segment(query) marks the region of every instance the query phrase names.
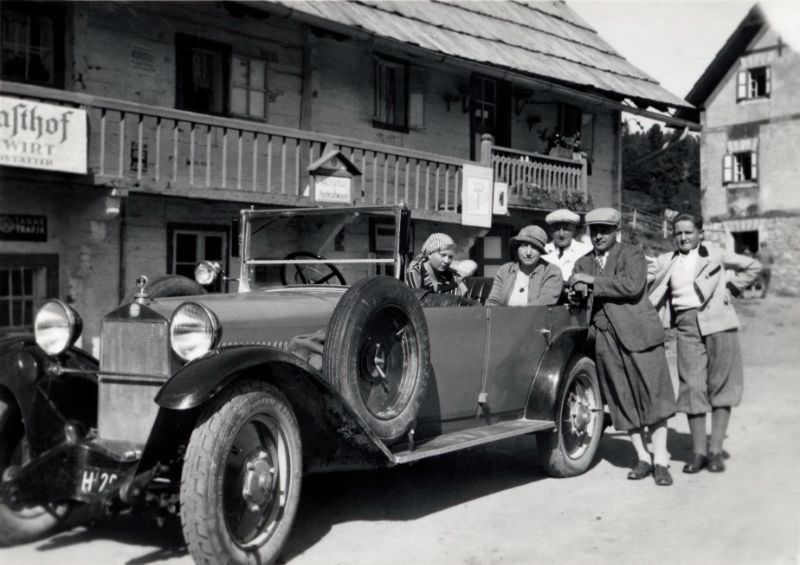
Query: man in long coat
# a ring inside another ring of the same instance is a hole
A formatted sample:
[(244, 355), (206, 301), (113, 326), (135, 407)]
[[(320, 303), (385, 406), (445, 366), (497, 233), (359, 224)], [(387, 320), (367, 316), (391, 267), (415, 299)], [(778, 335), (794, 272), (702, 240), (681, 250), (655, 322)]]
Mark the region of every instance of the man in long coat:
[[(594, 251), (578, 259), (568, 285), (576, 291), (590, 289), (590, 332), (594, 336), (597, 367), (614, 426), (618, 430), (628, 432), (639, 460), (628, 474), (628, 479), (637, 480), (653, 474), (656, 484), (665, 486), (673, 483), (668, 469), (669, 455), (667, 448), (667, 419), (676, 412), (675, 398), (664, 349), (665, 335), (658, 314), (646, 295), (647, 265), (642, 249), (617, 241), (621, 216), (617, 210), (610, 208), (597, 208), (585, 215)], [(654, 450), (652, 456), (647, 449), (643, 435), (645, 429), (649, 429)]]

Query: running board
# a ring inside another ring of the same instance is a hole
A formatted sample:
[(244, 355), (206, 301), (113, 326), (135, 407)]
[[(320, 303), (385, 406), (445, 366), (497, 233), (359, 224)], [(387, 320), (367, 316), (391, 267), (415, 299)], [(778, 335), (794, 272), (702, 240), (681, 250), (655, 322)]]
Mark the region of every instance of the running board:
[(442, 435), (428, 441), (422, 442), (416, 445), (413, 450), (407, 449), (392, 453), (391, 459), (393, 464), (402, 464), (497, 441), (521, 435), (552, 429), (556, 426), (552, 420), (538, 420), (520, 419), (467, 430), (463, 430)]

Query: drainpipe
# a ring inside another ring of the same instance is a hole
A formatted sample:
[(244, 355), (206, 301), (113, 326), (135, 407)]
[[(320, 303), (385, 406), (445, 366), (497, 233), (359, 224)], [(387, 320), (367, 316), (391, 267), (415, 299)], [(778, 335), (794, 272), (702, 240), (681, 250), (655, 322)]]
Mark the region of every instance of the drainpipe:
[(127, 197), (120, 198), (120, 209), (119, 240), (118, 251), (119, 249), (118, 262), (118, 302), (122, 302), (125, 295), (125, 282), (126, 278), (125, 257), (126, 225), (126, 207)]

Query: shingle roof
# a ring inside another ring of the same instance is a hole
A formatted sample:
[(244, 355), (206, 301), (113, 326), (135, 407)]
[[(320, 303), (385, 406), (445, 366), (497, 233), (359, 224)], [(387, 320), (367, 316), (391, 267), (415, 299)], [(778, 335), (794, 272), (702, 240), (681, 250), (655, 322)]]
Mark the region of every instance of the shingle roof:
[(616, 100), (629, 99), (641, 106), (690, 108), (689, 104), (659, 85), (657, 81), (622, 57), (563, 1), (546, 2), (515, 0), (492, 1), (436, 0), (342, 0), (329, 2), (310, 0), (285, 0), (278, 3), (295, 12), (365, 32), (377, 37), (396, 41), (437, 53), (508, 70), (515, 73), (567, 85), (580, 90), (598, 93)]

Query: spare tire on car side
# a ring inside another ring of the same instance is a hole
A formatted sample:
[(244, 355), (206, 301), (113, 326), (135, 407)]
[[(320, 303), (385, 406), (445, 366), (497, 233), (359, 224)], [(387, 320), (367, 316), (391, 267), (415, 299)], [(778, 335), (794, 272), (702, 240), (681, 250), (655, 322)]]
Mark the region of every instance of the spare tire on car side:
[(430, 378), (429, 353), (430, 349), (427, 325), (422, 306), (411, 289), (398, 280), (385, 276), (377, 276), (359, 280), (344, 294), (334, 310), (328, 328), (323, 356), (323, 374), (357, 414), (362, 417), (373, 431), (387, 443), (395, 441), (405, 434), (416, 418)]

